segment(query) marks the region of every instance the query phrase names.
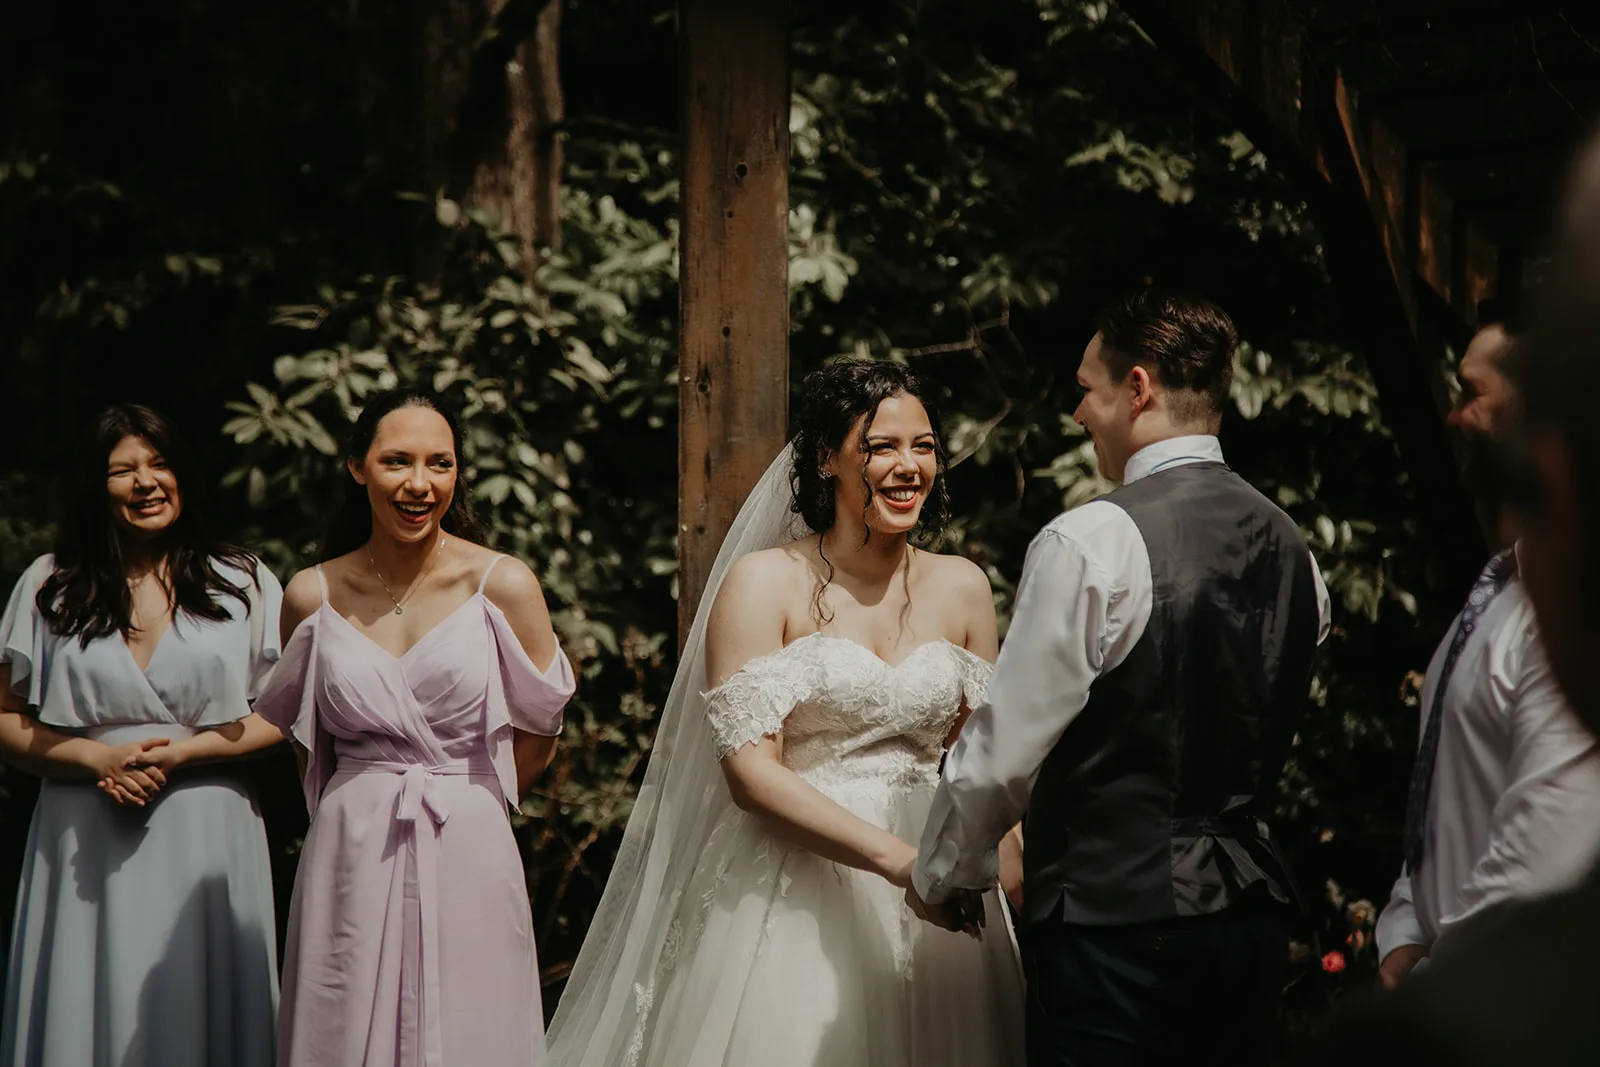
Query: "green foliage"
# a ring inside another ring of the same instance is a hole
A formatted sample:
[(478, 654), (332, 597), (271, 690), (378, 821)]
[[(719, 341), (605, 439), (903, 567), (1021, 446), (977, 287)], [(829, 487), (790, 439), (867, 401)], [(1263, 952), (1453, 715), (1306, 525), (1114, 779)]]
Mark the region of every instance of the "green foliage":
[[(582, 679), (559, 757), (519, 821), (543, 958), (557, 976), (585, 929), (631, 801), (675, 660), (677, 151), (671, 5), (661, 0), (567, 4), (563, 22), (563, 79), (569, 108), (562, 244), (530, 283), (513, 268), (519, 252), (485, 217), (451, 202), (375, 189), (354, 92), (331, 60), (303, 84), (277, 71), (277, 47), (247, 52), (260, 81), (228, 106), (259, 107), (284, 172), (229, 161), (251, 143), (230, 110), (212, 116), (224, 149), (154, 126), (164, 152), (101, 177), (38, 151), (0, 167), (0, 262), (28, 282), (0, 295), (0, 324), (28, 366), (55, 382), (25, 413), (47, 461), (71, 433), (50, 401), (134, 395), (176, 411), (224, 484), (227, 525), (284, 574), (306, 564), (341, 475), (337, 441), (366, 396), (399, 381), (440, 390), (465, 414), (464, 467), (495, 544), (533, 563)], [(1304, 885), (1345, 885), (1358, 905), (1387, 893), (1415, 723), (1416, 676), (1445, 617), (1407, 483), (1364, 366), (1336, 307), (1313, 219), (1282, 173), (1104, 0), (1044, 0), (1002, 5), (942, 0), (867, 5), (811, 0), (794, 5), (790, 270), (793, 376), (843, 352), (910, 361), (939, 386), (953, 465), (950, 547), (987, 568), (1004, 621), (1028, 540), (1053, 514), (1106, 490), (1076, 422), (1074, 373), (1096, 307), (1147, 280), (1202, 291), (1233, 312), (1243, 337), (1223, 442), (1231, 463), (1297, 520), (1321, 562), (1337, 606), (1306, 719), (1281, 787), (1279, 814)], [(344, 6), (292, 0), (297, 14), (218, 22), (224, 42), (265, 32), (325, 58), (343, 54)], [(45, 542), (43, 480), (30, 469), (0, 483), (0, 565), (12, 577)], [(430, 225), (450, 233), (439, 277), (395, 274), (393, 247)], [(1336, 890), (1313, 938), (1366, 937), (1371, 917)], [(1303, 977), (1315, 974), (1325, 946), (1308, 939)], [(1366, 967), (1365, 943), (1351, 942), (1350, 972)], [(199, 52), (209, 47), (198, 33), (171, 39)]]

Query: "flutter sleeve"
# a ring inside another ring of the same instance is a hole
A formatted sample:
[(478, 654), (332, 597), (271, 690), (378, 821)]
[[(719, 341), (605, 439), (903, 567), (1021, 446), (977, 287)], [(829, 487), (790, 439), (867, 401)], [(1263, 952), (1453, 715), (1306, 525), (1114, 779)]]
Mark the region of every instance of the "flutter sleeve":
[(299, 624), (255, 700), (253, 709), (307, 752), (303, 786), (308, 813), (314, 818), (320, 797), (335, 768), (332, 738), (321, 726), (316, 705), (316, 676), (320, 638), (321, 612), (309, 616)]
[(49, 671), (47, 660), (51, 635), (37, 608), (36, 597), (44, 582), (54, 570), (53, 556), (45, 555), (35, 560), (14, 586), (0, 623), (0, 663), (10, 666), (10, 687), (13, 695), (24, 700), (30, 708), (42, 707), (44, 699), (44, 680)]
[(251, 591), (251, 600), (249, 616), (250, 632), (250, 644), (247, 668), (246, 693), (248, 699), (254, 701), (258, 699), (282, 654), (279, 632), (279, 621), (282, 607), (283, 591), (278, 579), (264, 563), (257, 561), (255, 569), (255, 584)]
[(558, 736), (562, 731), (565, 707), (577, 689), (573, 669), (563, 650), (558, 647), (554, 661), (542, 672), (529, 656), (499, 606), (485, 600), (491, 639), (490, 686), (486, 722), (489, 753), (507, 803), (514, 805), (519, 801), (512, 741), (516, 730), (547, 737)]
[(811, 660), (798, 645), (752, 659), (720, 685), (703, 694), (719, 760), (744, 746), (758, 742), (764, 737), (779, 733), (790, 712), (811, 696), (815, 671)]

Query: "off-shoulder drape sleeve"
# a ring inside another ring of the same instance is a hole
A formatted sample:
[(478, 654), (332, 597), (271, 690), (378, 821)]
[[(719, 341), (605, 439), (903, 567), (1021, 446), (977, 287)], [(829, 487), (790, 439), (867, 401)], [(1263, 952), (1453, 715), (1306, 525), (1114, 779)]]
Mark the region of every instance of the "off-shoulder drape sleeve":
[(250, 644), (246, 696), (251, 702), (258, 699), (282, 654), (279, 630), (283, 591), (277, 578), (266, 565), (258, 560), (255, 569), (255, 587), (250, 590)]
[(299, 624), (255, 701), (253, 709), (307, 752), (303, 785), (308, 813), (314, 817), (321, 794), (333, 772), (334, 758), (331, 736), (321, 727), (316, 706), (316, 682), (321, 616), (320, 612), (310, 616)]
[(558, 646), (555, 660), (543, 671), (532, 661), (499, 606), (485, 600), (490, 630), (490, 684), (486, 717), (489, 753), (507, 803), (514, 805), (519, 800), (512, 743), (515, 730), (547, 737), (558, 736), (562, 731), (565, 707), (576, 690), (574, 671), (564, 652)]
[(969, 709), (974, 709), (984, 700), (989, 682), (994, 672), (994, 665), (969, 651), (958, 647), (960, 668), (964, 702)]
[(783, 723), (796, 706), (810, 697), (813, 685), (814, 667), (809, 656), (791, 654), (788, 648), (751, 660), (722, 684), (703, 694), (719, 760), (744, 746), (780, 732)]
[(34, 709), (43, 705), (43, 689), (50, 635), (36, 605), (36, 597), (44, 582), (54, 570), (53, 556), (45, 555), (35, 560), (14, 586), (0, 623), (0, 664), (10, 665), (10, 691)]

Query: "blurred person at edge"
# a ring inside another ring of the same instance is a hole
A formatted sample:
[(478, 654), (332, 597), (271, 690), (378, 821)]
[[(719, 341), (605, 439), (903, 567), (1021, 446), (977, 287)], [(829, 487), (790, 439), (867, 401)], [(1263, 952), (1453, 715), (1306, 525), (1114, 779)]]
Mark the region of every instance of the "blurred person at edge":
[(1472, 339), (1457, 368), (1461, 391), (1447, 421), (1467, 440), (1465, 479), (1486, 515), (1497, 517), (1501, 542), (1431, 659), (1421, 693), (1420, 741), (1408, 793), (1402, 869), (1377, 926), (1381, 987), (1393, 990), (1444, 941), (1496, 905), (1571, 888), (1592, 864), (1600, 847), (1600, 822), (1589, 817), (1600, 805), (1600, 746), (1568, 706), (1551, 671), (1520, 569), (1523, 554), (1514, 519), (1492, 474), (1494, 442), (1504, 438), (1518, 401), (1509, 374), (1521, 325), (1516, 316), (1487, 305), (1479, 310), (1483, 326)]
[[(1497, 454), (1498, 472), (1520, 524), (1522, 572), (1555, 676), (1577, 715), (1592, 732), (1600, 733), (1600, 566), (1591, 546), (1600, 544), (1600, 423), (1592, 409), (1600, 390), (1600, 135), (1590, 139), (1578, 157), (1562, 207), (1557, 247), (1526, 342), (1517, 351), (1510, 370), (1522, 404), (1517, 424)], [(1497, 1065), (1501, 1064), (1590, 1065), (1600, 1057), (1600, 869), (1593, 868), (1576, 888), (1554, 897), (1502, 907), (1461, 933), (1456, 942), (1392, 994), (1370, 998), (1336, 1022), (1313, 1059), (1318, 1063)]]

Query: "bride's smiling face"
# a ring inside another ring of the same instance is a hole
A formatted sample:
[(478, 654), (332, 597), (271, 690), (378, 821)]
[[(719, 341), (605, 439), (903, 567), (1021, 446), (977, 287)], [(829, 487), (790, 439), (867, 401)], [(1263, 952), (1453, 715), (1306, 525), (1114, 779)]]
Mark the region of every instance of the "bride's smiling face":
[(916, 526), (938, 472), (936, 440), (929, 416), (919, 399), (908, 394), (900, 394), (883, 399), (863, 435), (864, 415), (853, 424), (840, 448), (827, 457), (821, 468), (835, 486), (836, 521), (849, 522), (851, 516), (863, 517), (870, 531), (892, 536), (909, 534)]

